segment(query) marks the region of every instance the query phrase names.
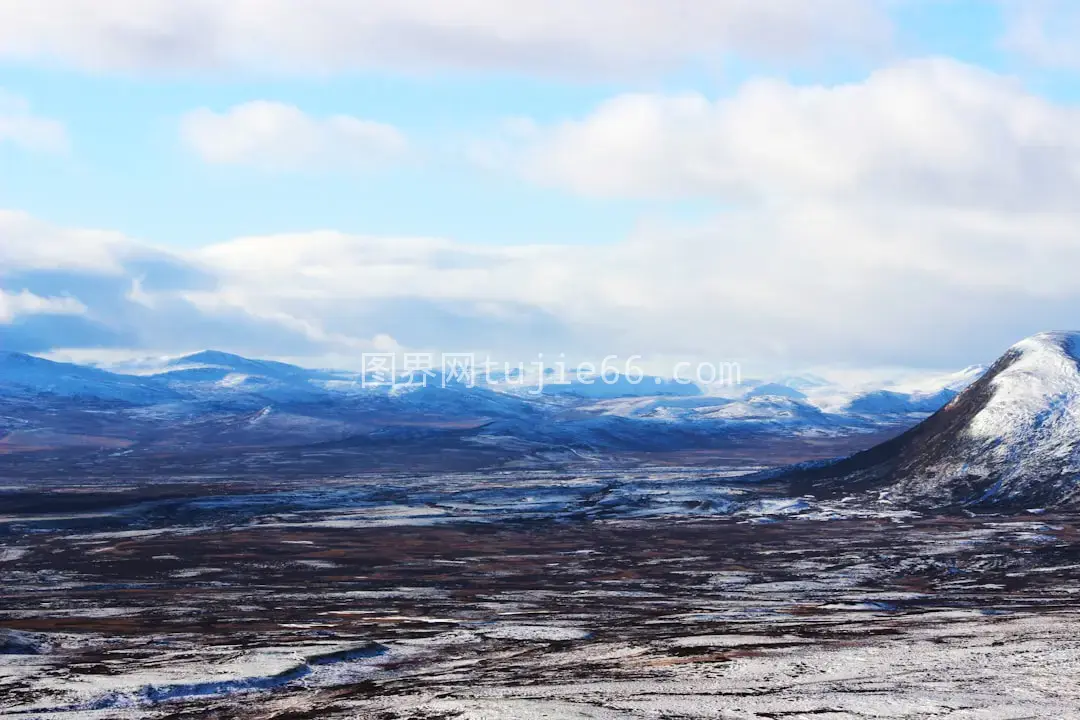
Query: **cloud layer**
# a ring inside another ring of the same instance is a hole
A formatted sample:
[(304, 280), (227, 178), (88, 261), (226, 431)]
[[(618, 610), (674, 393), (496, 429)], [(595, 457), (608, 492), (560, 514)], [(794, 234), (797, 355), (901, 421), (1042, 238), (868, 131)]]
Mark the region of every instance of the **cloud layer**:
[[(652, 227), (611, 245), (476, 245), (444, 238), (361, 236), (328, 231), (240, 238), (187, 252), (168, 251), (112, 233), (58, 228), (18, 213), (0, 213), (0, 287), (24, 306), (67, 296), (86, 310), (76, 316), (15, 313), (0, 331), (0, 343), (26, 348), (72, 345), (180, 351), (211, 347), (253, 354), (310, 358), (317, 363), (354, 364), (365, 349), (388, 347), (440, 351), (479, 351), (527, 361), (538, 353), (595, 357), (638, 354), (704, 361), (743, 361), (748, 376), (763, 368), (821, 364), (951, 366), (989, 360), (1018, 338), (1044, 328), (1080, 326), (1080, 212), (1072, 200), (1080, 191), (1080, 142), (1076, 138), (1078, 110), (1034, 96), (1015, 80), (945, 59), (898, 63), (855, 83), (819, 87), (755, 80), (726, 97), (629, 95), (612, 98), (583, 117), (549, 127), (528, 120), (484, 156), (505, 171), (579, 193), (602, 197), (703, 198), (717, 203), (714, 217), (693, 227)], [(278, 143), (219, 150), (219, 160), (262, 164)]]
[(40, 297), (26, 290), (17, 293), (7, 292), (0, 288), (0, 324), (11, 324), (17, 317), (31, 315), (84, 315), (88, 309), (80, 302), (70, 297)]
[[(751, 81), (729, 97), (710, 100), (698, 95), (625, 95), (608, 100), (585, 117), (549, 127), (517, 122), (517, 132), (483, 154), (488, 161), (537, 182), (592, 196), (646, 198), (705, 198), (736, 209), (725, 216), (755, 224), (745, 235), (718, 236), (712, 252), (728, 258), (753, 256), (770, 267), (775, 282), (805, 284), (797, 269), (816, 270), (818, 279), (833, 278), (829, 291), (877, 274), (915, 273), (939, 286), (1028, 293), (1043, 297), (1072, 294), (1078, 285), (1068, 268), (1080, 251), (1076, 198), (1080, 190), (1080, 109), (1029, 94), (1017, 80), (943, 58), (905, 62), (877, 71), (859, 83), (830, 86), (798, 86), (774, 80)], [(798, 265), (784, 260), (800, 256)]]
[(731, 53), (770, 58), (802, 58), (819, 52), (868, 51), (887, 43), (892, 29), (882, 7), (864, 0), (727, 0), (718, 3), (695, 0), (549, 0), (527, 6), (498, 0), (263, 0), (6, 0), (0, 3), (0, 57), (57, 63), (99, 71), (173, 71), (248, 70), (321, 73), (373, 69), (412, 71), (494, 69), (576, 77), (662, 71), (686, 62), (711, 62)]
[(1080, 138), (1075, 131), (1080, 111), (1027, 93), (1017, 80), (944, 58), (904, 62), (878, 71), (862, 82), (829, 86), (800, 86), (777, 80), (750, 81), (731, 96), (713, 100), (697, 95), (623, 95), (605, 102), (586, 117), (543, 129), (520, 123), (518, 136), (487, 155), (514, 164), (529, 178), (589, 195), (624, 197), (708, 197), (729, 200), (819, 198), (861, 201), (887, 197), (893, 201), (956, 207), (1016, 204), (1026, 208), (1071, 206), (1080, 177)]
[(221, 114), (202, 108), (187, 114), (181, 121), (181, 135), (186, 144), (206, 162), (215, 164), (242, 165), (273, 171), (318, 170), (366, 170), (401, 158), (407, 153), (408, 143), (404, 135), (392, 126), (345, 115), (337, 115), (321, 118), (310, 116), (294, 106), (266, 101), (254, 101), (236, 106)]

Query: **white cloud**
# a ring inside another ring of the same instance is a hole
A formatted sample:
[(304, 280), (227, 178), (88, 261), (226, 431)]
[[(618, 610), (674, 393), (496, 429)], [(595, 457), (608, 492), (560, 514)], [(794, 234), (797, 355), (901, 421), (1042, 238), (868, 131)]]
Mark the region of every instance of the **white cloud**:
[[(473, 246), (444, 239), (369, 237), (323, 232), (243, 238), (172, 256), (170, 280), (145, 276), (145, 267), (124, 258), (122, 271), (98, 296), (78, 295), (93, 317), (107, 318), (121, 334), (118, 347), (178, 352), (208, 346), (254, 354), (311, 358), (308, 362), (339, 364), (390, 337), (398, 348), (443, 351), (478, 351), (527, 360), (536, 354), (601, 357), (610, 353), (742, 362), (748, 375), (809, 364), (900, 364), (947, 366), (987, 360), (1018, 337), (1041, 328), (1077, 325), (1080, 287), (1071, 270), (1080, 259), (1080, 218), (1062, 213), (1036, 221), (1007, 211), (996, 217), (957, 211), (922, 212), (905, 207), (847, 208), (811, 203), (764, 212), (755, 206), (727, 213), (695, 230), (645, 231), (612, 246)], [(56, 258), (78, 247), (78, 232), (56, 230), (37, 236)], [(47, 296), (30, 275), (21, 279), (33, 294)], [(199, 268), (209, 281), (196, 283), (182, 269)], [(53, 339), (54, 347), (73, 347), (65, 335)]]
[(41, 297), (32, 293), (25, 289), (17, 293), (9, 292), (0, 287), (0, 324), (9, 324), (19, 317), (27, 315), (84, 315), (88, 310), (81, 302), (71, 297)]
[[(502, 159), (535, 179), (603, 197), (708, 197), (728, 207), (711, 222), (692, 230), (652, 230), (610, 247), (481, 247), (435, 239), (373, 238), (324, 233), (242, 239), (207, 248), (200, 258), (221, 273), (237, 306), (277, 307), (342, 325), (359, 321), (346, 309), (417, 298), (471, 316), (471, 331), (499, 315), (493, 308), (529, 308), (612, 351), (685, 352), (708, 357), (784, 358), (788, 362), (983, 361), (1012, 339), (1042, 327), (1079, 325), (1080, 283), (1072, 270), (1080, 260), (1080, 214), (1073, 201), (1080, 189), (1080, 142), (1074, 132), (1079, 111), (1029, 94), (1016, 80), (946, 60), (901, 63), (853, 84), (813, 88), (760, 80), (717, 102), (694, 96), (627, 96), (606, 103), (585, 119), (549, 128), (517, 122)], [(378, 326), (409, 344), (407, 315)], [(927, 343), (929, 335), (947, 339), (944, 344)]]
[(9, 142), (25, 149), (44, 152), (60, 153), (68, 150), (69, 142), (65, 126), (58, 121), (34, 114), (31, 105), (26, 99), (7, 93), (0, 88), (0, 143)]
[(30, 270), (76, 269), (95, 273), (118, 274), (123, 272), (123, 257), (139, 247), (136, 243), (118, 233), (92, 230), (57, 228), (22, 212), (0, 209), (0, 277), (15, 272)]
[(408, 143), (404, 135), (392, 126), (344, 115), (336, 115), (323, 118), (312, 117), (292, 105), (263, 101), (255, 101), (236, 106), (221, 115), (205, 108), (186, 114), (181, 123), (181, 133), (185, 143), (207, 163), (245, 165), (267, 170), (284, 171), (308, 169), (329, 169), (358, 170), (367, 169), (402, 157), (407, 153)]
[(511, 163), (532, 179), (590, 195), (616, 197), (701, 197), (741, 200), (827, 198), (864, 201), (912, 202), (953, 207), (1007, 205), (1072, 207), (1080, 177), (1080, 108), (1055, 104), (1026, 92), (1017, 80), (947, 59), (909, 61), (876, 72), (862, 82), (831, 86), (798, 86), (775, 80), (750, 81), (731, 96), (713, 100), (697, 95), (624, 95), (605, 102), (584, 118), (518, 135), (487, 151), (489, 162)]
[[(730, 96), (713, 101), (700, 96), (626, 95), (605, 102), (585, 118), (545, 128), (518, 122), (502, 144), (486, 148), (485, 158), (534, 180), (595, 197), (705, 198), (727, 205), (726, 220), (715, 228), (712, 245), (695, 245), (694, 254), (769, 269), (740, 292), (747, 298), (762, 281), (770, 288), (756, 308), (793, 302), (792, 291), (799, 286), (818, 297), (834, 294), (861, 304), (856, 287), (873, 294), (875, 285), (863, 286), (861, 278), (912, 273), (947, 288), (984, 292), (1022, 292), (1041, 297), (1074, 294), (1080, 287), (1068, 267), (1080, 257), (1080, 213), (1075, 204), (1080, 188), (1080, 109), (1029, 94), (1016, 80), (953, 61), (940, 59), (905, 62), (876, 72), (862, 82), (832, 86), (797, 86), (777, 81), (752, 81)], [(726, 282), (746, 286), (738, 276)]]
[(1080, 48), (1076, 41), (1080, 28), (1080, 7), (1070, 0), (1001, 0), (1004, 8), (1006, 32), (1002, 43), (1005, 48), (1042, 66), (1075, 70), (1080, 68)]
[[(324, 330), (321, 317), (300, 313), (288, 302), (274, 307), (236, 302), (237, 284), (226, 282), (226, 270), (204, 263), (198, 253), (168, 251), (114, 232), (58, 227), (20, 212), (0, 211), (0, 349), (43, 353), (60, 347), (73, 353), (81, 348), (97, 356), (118, 349), (181, 353), (211, 347), (260, 356), (295, 353), (312, 357), (343, 353), (354, 355), (380, 345), (374, 333), (368, 339), (346, 332)], [(78, 322), (67, 322), (55, 315), (77, 315)], [(23, 322), (11, 323), (18, 316)]]
[(378, 69), (425, 71), (454, 69), (509, 70), (576, 77), (662, 71), (685, 62), (711, 62), (730, 52), (768, 58), (803, 58), (817, 52), (874, 51), (888, 43), (892, 29), (880, 3), (863, 0), (593, 0), (548, 0), (527, 4), (496, 0), (210, 0), (3, 0), (0, 4), (0, 56), (25, 60), (57, 62), (95, 70), (150, 71), (267, 70), (291, 73)]
[[(613, 100), (585, 118), (550, 128), (519, 122), (501, 160), (535, 178), (598, 196), (705, 197), (724, 209), (698, 227), (645, 229), (614, 245), (476, 245), (440, 238), (374, 237), (326, 231), (241, 238), (169, 256), (170, 282), (135, 261), (151, 250), (139, 243), (105, 234), (50, 228), (21, 215), (0, 214), (16, 242), (0, 244), (0, 269), (11, 259), (34, 268), (67, 261), (73, 272), (115, 272), (111, 298), (130, 298), (105, 310), (80, 293), (79, 298), (98, 316), (120, 317), (142, 346), (163, 350), (233, 343), (224, 349), (268, 348), (267, 355), (354, 356), (383, 334), (405, 349), (492, 350), (499, 356), (635, 354), (742, 363), (747, 376), (778, 368), (815, 364), (957, 366), (986, 361), (1021, 336), (1046, 328), (1080, 327), (1080, 211), (1072, 201), (1080, 190), (1080, 146), (1077, 109), (1033, 96), (1014, 80), (944, 60), (902, 63), (845, 86), (802, 87), (755, 81), (728, 98), (633, 96)], [(29, 291), (46, 298), (58, 292), (27, 284)]]

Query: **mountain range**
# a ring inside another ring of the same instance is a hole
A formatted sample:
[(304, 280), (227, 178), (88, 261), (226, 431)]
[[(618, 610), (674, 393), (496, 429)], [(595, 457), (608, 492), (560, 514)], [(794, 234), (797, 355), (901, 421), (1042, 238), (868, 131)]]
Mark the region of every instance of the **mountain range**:
[(957, 389), (978, 374), (970, 371), (943, 379), (941, 387), (925, 393), (875, 389), (845, 394), (819, 377), (793, 377), (715, 388), (651, 377), (614, 376), (602, 381), (570, 376), (565, 384), (546, 383), (542, 392), (520, 378), (491, 374), (470, 385), (446, 381), (437, 372), (422, 378), (401, 374), (394, 384), (373, 385), (357, 372), (312, 369), (214, 351), (110, 370), (60, 362), (17, 353), (0, 353), (0, 474), (33, 474), (67, 468), (96, 473), (233, 472), (239, 467), (271, 470), (275, 462), (320, 472), (346, 472), (373, 469), (555, 462), (565, 458), (705, 453), (743, 462), (774, 463), (830, 456), (859, 449), (908, 428), (957, 396)]
[(508, 375), (480, 377), (474, 385), (431, 376), (399, 375), (394, 383), (373, 385), (359, 372), (314, 369), (211, 351), (115, 370), (64, 363), (17, 353), (0, 353), (0, 477), (70, 476), (103, 477), (337, 475), (374, 471), (448, 471), (461, 469), (565, 466), (584, 463), (654, 463), (735, 467), (787, 466), (761, 474), (761, 479), (787, 486), (790, 494), (827, 499), (859, 499), (905, 507), (1052, 507), (1080, 502), (1080, 333), (1042, 333), (1015, 344), (987, 369), (971, 368), (936, 379), (936, 387), (904, 392), (895, 386), (848, 392), (814, 376), (747, 381), (737, 387), (707, 387), (652, 378), (613, 377), (599, 386), (576, 377), (540, 392)]

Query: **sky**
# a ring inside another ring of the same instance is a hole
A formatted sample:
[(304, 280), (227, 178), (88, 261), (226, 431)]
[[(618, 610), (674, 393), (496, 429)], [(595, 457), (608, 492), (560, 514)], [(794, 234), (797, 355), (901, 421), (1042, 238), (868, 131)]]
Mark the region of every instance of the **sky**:
[(656, 372), (677, 361), (737, 362), (754, 375), (827, 367), (956, 368), (990, 361), (1013, 342), (1041, 330), (1080, 328), (1080, 48), (1080, 4), (1059, 0), (514, 0), (0, 0), (0, 349), (91, 361), (217, 349), (320, 366), (358, 367), (365, 352), (476, 352), (514, 361), (644, 356)]

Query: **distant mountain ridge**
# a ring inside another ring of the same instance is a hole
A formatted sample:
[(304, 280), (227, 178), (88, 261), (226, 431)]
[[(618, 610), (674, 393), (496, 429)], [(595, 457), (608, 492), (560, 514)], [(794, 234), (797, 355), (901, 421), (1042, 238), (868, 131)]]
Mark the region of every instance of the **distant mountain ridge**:
[(936, 409), (898, 392), (884, 411), (855, 403), (859, 411), (824, 411), (805, 394), (823, 387), (823, 381), (750, 382), (745, 387), (725, 388), (726, 396), (706, 394), (701, 387), (659, 378), (608, 377), (612, 382), (571, 377), (568, 384), (549, 383), (538, 393), (519, 378), (481, 378), (479, 384), (444, 383), (437, 373), (425, 380), (401, 375), (397, 384), (372, 386), (357, 372), (311, 369), (216, 351), (204, 351), (122, 373), (12, 353), (0, 353), (0, 467), (22, 453), (79, 453), (124, 458), (255, 452), (308, 447), (414, 447), (430, 453), (439, 448), (465, 455), (479, 451), (505, 458), (571, 453), (671, 452), (731, 447), (749, 455), (755, 447), (795, 446), (804, 439), (823, 438), (840, 443), (895, 433)]
[(885, 390), (872, 391), (858, 396), (851, 400), (846, 407), (847, 412), (868, 415), (881, 415), (923, 413), (932, 413), (942, 408), (959, 395), (958, 391), (949, 388), (945, 388), (935, 393), (901, 393)]

